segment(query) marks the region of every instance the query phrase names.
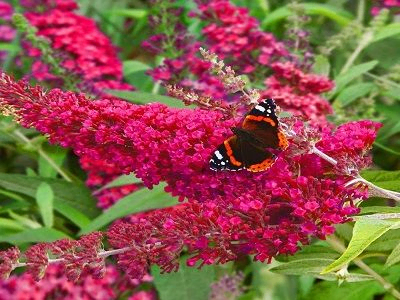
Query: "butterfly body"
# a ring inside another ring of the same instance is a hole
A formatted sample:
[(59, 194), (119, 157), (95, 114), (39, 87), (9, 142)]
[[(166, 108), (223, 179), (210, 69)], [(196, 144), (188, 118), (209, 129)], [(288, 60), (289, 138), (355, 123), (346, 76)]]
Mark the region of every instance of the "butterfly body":
[(262, 150), (268, 147), (262, 140), (258, 139), (256, 135), (249, 131), (238, 127), (235, 127), (231, 129), (234, 134), (236, 135), (239, 140), (239, 142), (244, 142), (252, 144), (253, 146)]
[(274, 152), (283, 150), (287, 148), (287, 141), (285, 135), (279, 130), (279, 123), (275, 113), (276, 105), (272, 99), (266, 99), (255, 106), (246, 116), (241, 127), (236, 127), (232, 128), (233, 135), (217, 148), (210, 160), (210, 168), (216, 171), (221, 170), (238, 171), (244, 169), (253, 172), (258, 172), (266, 170), (275, 162), (276, 158)]

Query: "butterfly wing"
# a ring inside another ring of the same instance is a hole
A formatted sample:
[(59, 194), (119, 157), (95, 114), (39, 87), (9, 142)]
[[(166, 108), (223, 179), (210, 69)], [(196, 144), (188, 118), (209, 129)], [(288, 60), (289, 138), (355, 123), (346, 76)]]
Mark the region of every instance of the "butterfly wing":
[(255, 137), (256, 141), (260, 142), (265, 148), (279, 149), (283, 150), (287, 148), (288, 144), (287, 140), (284, 134), (279, 129), (279, 122), (275, 112), (276, 106), (273, 99), (265, 99), (254, 107), (246, 116), (244, 120), (242, 125), (242, 129), (245, 130)]
[(254, 172), (259, 172), (268, 169), (276, 161), (276, 156), (267, 149), (278, 149), (283, 150), (287, 148), (288, 143), (284, 134), (279, 129), (279, 123), (275, 113), (276, 105), (272, 99), (265, 99), (253, 108), (246, 116), (241, 128), (233, 131), (237, 134), (224, 141), (217, 149), (214, 153), (210, 161), (210, 168), (215, 171), (220, 170), (224, 170), (237, 171), (245, 168), (249, 171)]
[(226, 140), (216, 149), (212, 156), (210, 160), (210, 168), (215, 171), (222, 170), (238, 171), (244, 168), (244, 165), (242, 157), (242, 149), (241, 144), (237, 136), (232, 136)]
[(242, 156), (243, 162), (247, 170), (253, 172), (258, 172), (266, 170), (272, 166), (276, 159), (276, 156), (272, 153), (270, 151), (261, 149), (250, 142), (245, 140), (241, 140), (241, 146)]

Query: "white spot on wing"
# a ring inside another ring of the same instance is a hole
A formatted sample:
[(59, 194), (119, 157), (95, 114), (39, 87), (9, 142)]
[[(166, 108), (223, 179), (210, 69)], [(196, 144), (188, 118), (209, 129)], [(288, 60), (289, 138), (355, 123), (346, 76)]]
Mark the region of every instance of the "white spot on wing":
[(259, 105), (258, 105), (254, 107), (256, 108), (254, 109), (260, 110), (258, 111), (264, 112), (265, 110), (265, 108)]
[(216, 151), (215, 152), (216, 157), (220, 160), (222, 160), (223, 157), (219, 151), (218, 150)]

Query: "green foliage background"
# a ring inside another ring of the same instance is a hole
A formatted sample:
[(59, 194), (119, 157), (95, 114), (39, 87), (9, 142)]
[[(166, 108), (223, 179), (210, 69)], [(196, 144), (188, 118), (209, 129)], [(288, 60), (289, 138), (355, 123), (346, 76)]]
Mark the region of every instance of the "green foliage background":
[[(381, 198), (372, 198), (363, 203), (362, 213), (355, 218), (355, 222), (337, 226), (337, 234), (326, 241), (315, 241), (292, 257), (279, 257), (270, 265), (255, 263), (250, 259), (222, 266), (208, 267), (200, 271), (183, 267), (175, 274), (159, 275), (159, 271), (153, 268), (154, 282), (161, 300), (184, 299), (207, 299), (210, 284), (225, 274), (231, 274), (240, 269), (245, 275), (245, 293), (239, 299), (308, 300), (318, 299), (333, 300), (399, 299), (392, 287), (400, 288), (400, 209), (395, 201)], [(373, 20), (369, 12), (373, 1), (330, 0), (326, 1), (302, 1), (302, 7), (312, 20), (304, 26), (311, 34), (311, 43), (316, 55), (314, 72), (328, 76), (336, 81), (336, 88), (326, 95), (336, 111), (331, 121), (338, 123), (365, 118), (381, 121), (384, 125), (373, 148), (374, 168), (362, 174), (364, 178), (381, 187), (400, 192), (400, 157), (400, 24), (398, 15), (391, 15)], [(0, 117), (0, 241), (3, 248), (16, 244), (24, 249), (31, 243), (56, 240), (65, 237), (76, 238), (91, 231), (104, 229), (114, 220), (136, 212), (173, 205), (177, 201), (164, 192), (162, 184), (151, 190), (144, 189), (127, 196), (103, 212), (96, 208), (96, 201), (84, 184), (85, 175), (80, 169), (76, 159), (70, 151), (47, 143), (46, 138), (31, 130), (21, 128), (8, 117)], [(163, 58), (150, 56), (141, 49), (140, 43), (152, 34), (146, 18), (157, 9), (145, 1), (80, 0), (80, 13), (97, 20), (101, 28), (121, 50), (125, 80), (138, 88), (135, 92), (110, 91), (115, 95), (132, 102), (143, 104), (154, 100), (173, 106), (181, 106), (180, 102), (163, 95), (162, 89), (144, 74), (147, 70), (159, 64)], [(248, 7), (251, 14), (260, 20), (262, 29), (271, 32), (279, 38), (285, 39), (289, 18), (293, 13), (289, 1), (235, 0), (235, 4)], [(30, 68), (27, 61), (22, 69), (13, 66), (13, 59), (20, 53), (19, 36), (13, 43), (0, 43), (0, 50), (7, 50), (10, 56), (2, 67), (6, 72), (20, 76)], [(122, 176), (104, 188), (139, 182), (134, 176)], [(183, 19), (193, 35), (200, 36), (200, 23), (193, 19)], [(176, 4), (188, 10), (194, 7), (192, 1), (176, 1)], [(132, 22), (131, 26), (123, 26), (127, 20)]]

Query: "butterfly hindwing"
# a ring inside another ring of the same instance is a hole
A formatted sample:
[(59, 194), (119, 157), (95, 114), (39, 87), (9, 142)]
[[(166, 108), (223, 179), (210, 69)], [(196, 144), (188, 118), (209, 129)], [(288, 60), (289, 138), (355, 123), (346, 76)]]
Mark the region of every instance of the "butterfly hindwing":
[(241, 148), (243, 160), (245, 167), (248, 171), (254, 172), (258, 172), (263, 171), (271, 167), (274, 162), (275, 162), (276, 158), (274, 154), (267, 150), (263, 150), (255, 146), (247, 141), (241, 141)]

